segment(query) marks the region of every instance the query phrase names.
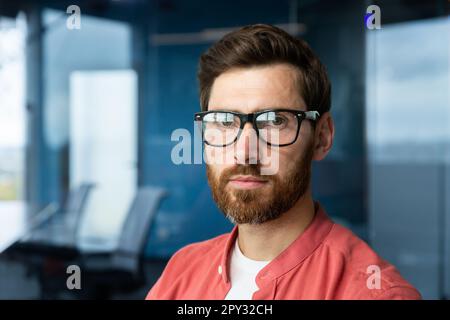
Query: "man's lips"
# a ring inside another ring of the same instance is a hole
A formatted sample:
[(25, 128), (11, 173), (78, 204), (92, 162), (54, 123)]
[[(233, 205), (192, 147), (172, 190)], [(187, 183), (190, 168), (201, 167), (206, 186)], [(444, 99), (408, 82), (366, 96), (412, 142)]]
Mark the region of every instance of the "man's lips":
[(268, 183), (268, 181), (254, 176), (234, 176), (229, 179), (229, 183), (234, 187), (242, 189), (251, 189), (258, 188)]

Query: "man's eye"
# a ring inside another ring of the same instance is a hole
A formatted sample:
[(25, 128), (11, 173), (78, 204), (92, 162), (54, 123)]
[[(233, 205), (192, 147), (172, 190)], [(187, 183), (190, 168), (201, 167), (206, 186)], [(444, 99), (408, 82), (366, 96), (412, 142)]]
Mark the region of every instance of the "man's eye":
[(287, 122), (287, 119), (281, 116), (276, 116), (272, 119), (266, 119), (268, 120), (259, 121), (259, 125), (258, 125), (260, 128), (263, 127), (282, 128), (286, 126)]
[(239, 123), (236, 121), (216, 121), (212, 123), (213, 126), (219, 129), (236, 129), (236, 127), (239, 127)]
[(281, 116), (277, 116), (274, 120), (271, 121), (271, 125), (272, 124), (276, 126), (279, 126), (284, 124), (286, 120), (282, 117)]
[(233, 127), (235, 123), (236, 122), (225, 121), (221, 121), (223, 122), (218, 122), (218, 125), (224, 127)]

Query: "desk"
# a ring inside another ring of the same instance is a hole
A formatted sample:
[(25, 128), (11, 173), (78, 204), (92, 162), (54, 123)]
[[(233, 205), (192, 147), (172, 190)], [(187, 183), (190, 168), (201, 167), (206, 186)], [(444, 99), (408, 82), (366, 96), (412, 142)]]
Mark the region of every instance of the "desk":
[[(5, 248), (10, 247), (9, 252), (23, 254), (38, 256), (51, 256), (67, 258), (75, 258), (79, 255), (97, 254), (110, 253), (116, 249), (118, 242), (118, 236), (112, 237), (79, 236), (79, 218), (75, 212), (61, 212), (54, 214), (47, 220), (32, 228), (28, 226), (31, 224), (23, 214), (18, 217), (19, 222), (15, 223), (21, 226), (12, 229), (16, 229), (15, 236), (9, 236), (9, 241), (5, 242)], [(11, 222), (6, 221), (6, 225)]]
[(32, 227), (36, 220), (35, 214), (39, 212), (43, 207), (33, 206), (20, 201), (0, 201), (0, 253), (2, 252), (25, 235)]

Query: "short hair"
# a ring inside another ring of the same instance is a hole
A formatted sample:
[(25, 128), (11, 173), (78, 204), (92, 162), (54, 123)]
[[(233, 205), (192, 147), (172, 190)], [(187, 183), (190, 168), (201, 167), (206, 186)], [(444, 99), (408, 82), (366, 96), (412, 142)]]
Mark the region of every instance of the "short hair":
[(257, 66), (264, 66), (279, 63), (287, 63), (299, 69), (299, 93), (306, 103), (308, 111), (315, 110), (322, 114), (330, 110), (331, 98), (331, 86), (324, 66), (306, 42), (292, 36), (280, 28), (266, 24), (256, 24), (246, 26), (227, 34), (200, 56), (198, 75), (201, 110), (207, 111), (212, 87), (216, 78), (223, 73), (233, 68), (243, 68)]

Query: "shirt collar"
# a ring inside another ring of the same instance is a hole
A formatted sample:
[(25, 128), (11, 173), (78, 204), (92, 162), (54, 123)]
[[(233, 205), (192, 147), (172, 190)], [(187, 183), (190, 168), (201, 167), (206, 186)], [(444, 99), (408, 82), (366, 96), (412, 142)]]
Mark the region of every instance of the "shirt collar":
[[(281, 276), (299, 264), (313, 252), (323, 241), (330, 231), (334, 223), (327, 215), (320, 204), (316, 201), (315, 206), (315, 215), (312, 221), (302, 234), (266, 266), (259, 272), (256, 280), (263, 282), (272, 280)], [(226, 284), (230, 281), (229, 276), (230, 261), (232, 249), (238, 234), (238, 226), (236, 225), (231, 232), (227, 240), (224, 250), (222, 254), (221, 263), (223, 270), (221, 275)]]

